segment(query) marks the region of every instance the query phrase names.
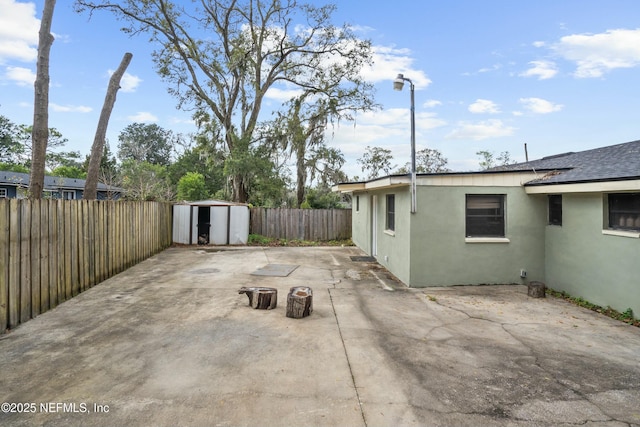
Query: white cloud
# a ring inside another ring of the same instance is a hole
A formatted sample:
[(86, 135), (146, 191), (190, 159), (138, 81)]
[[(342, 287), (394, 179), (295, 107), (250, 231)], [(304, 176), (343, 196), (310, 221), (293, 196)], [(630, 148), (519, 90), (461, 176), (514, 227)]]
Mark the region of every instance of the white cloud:
[(391, 88), (392, 82), (399, 73), (404, 74), (405, 77), (411, 79), (416, 89), (422, 89), (428, 87), (432, 82), (423, 71), (413, 68), (413, 64), (414, 60), (409, 49), (405, 49), (387, 46), (372, 46), (373, 65), (366, 67), (362, 70), (362, 75), (365, 80), (374, 83), (388, 81)]
[(87, 113), (92, 111), (93, 109), (90, 107), (86, 106), (82, 106), (64, 105), (64, 106), (53, 103), (48, 104), (52, 110), (56, 112), (74, 112)]
[(486, 67), (482, 68), (477, 71), (479, 73), (485, 73), (489, 72), (496, 71), (502, 68), (502, 64), (494, 64), (494, 65), (490, 67)]
[(437, 100), (427, 100), (421, 105), (425, 108), (434, 108), (438, 106), (442, 105), (442, 102)]
[(22, 67), (10, 67), (12, 66), (6, 68), (5, 78), (9, 80), (13, 81), (20, 86), (32, 86), (36, 79), (36, 74), (30, 69)]
[(535, 47), (542, 47), (546, 46), (546, 43), (542, 41), (536, 41), (531, 44)]
[(497, 104), (489, 100), (483, 99), (477, 99), (473, 104), (469, 105), (468, 109), (471, 113), (478, 114), (493, 114), (500, 113), (500, 111)]
[(617, 29), (595, 34), (576, 34), (563, 37), (553, 46), (553, 50), (563, 58), (576, 63), (577, 67), (574, 76), (580, 78), (587, 78), (600, 77), (606, 73), (617, 68), (632, 68), (640, 65), (640, 29), (631, 30), (625, 29)]
[(525, 109), (533, 113), (540, 114), (548, 114), (548, 113), (560, 111), (564, 106), (560, 104), (555, 104), (549, 101), (539, 98), (531, 97), (533, 98), (520, 98), (519, 102), (522, 104)]
[(283, 102), (289, 101), (291, 99), (302, 94), (302, 90), (298, 88), (287, 89), (283, 89), (275, 87), (271, 87), (265, 94), (265, 98), (271, 99), (276, 101)]
[(24, 3), (13, 0), (0, 0), (0, 46), (0, 64), (12, 59), (26, 62), (30, 62), (35, 60), (37, 56), (38, 32), (39, 32), (40, 22), (35, 16), (36, 12), (34, 3)]
[(551, 61), (540, 60), (538, 61), (534, 61), (528, 62), (532, 67), (520, 74), (520, 76), (527, 77), (535, 77), (537, 76), (539, 80), (549, 79), (555, 76), (558, 72), (555, 63)]
[[(142, 79), (129, 73), (125, 72), (122, 77), (120, 81), (120, 90), (123, 92), (134, 92), (142, 81)], [(108, 70), (109, 76), (112, 76), (115, 70)]]
[(450, 133), (444, 138), (448, 139), (463, 139), (482, 140), (486, 139), (513, 135), (515, 128), (508, 126), (500, 120), (494, 119), (475, 123), (467, 122), (459, 122), (456, 129)]
[(158, 117), (148, 112), (139, 112), (134, 115), (129, 116), (126, 118), (130, 120), (133, 122), (143, 123), (152, 122), (156, 122), (158, 121)]

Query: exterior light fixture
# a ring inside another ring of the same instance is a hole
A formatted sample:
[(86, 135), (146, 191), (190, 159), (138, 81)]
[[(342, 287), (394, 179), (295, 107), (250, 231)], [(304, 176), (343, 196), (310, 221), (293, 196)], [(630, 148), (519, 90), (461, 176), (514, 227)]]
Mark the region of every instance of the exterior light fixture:
[(402, 74), (398, 74), (393, 83), (394, 90), (402, 91), (405, 81), (409, 82), (410, 86), (411, 104), (411, 213), (417, 213), (416, 183), (416, 165), (415, 142), (415, 103), (414, 92), (415, 88), (413, 82)]

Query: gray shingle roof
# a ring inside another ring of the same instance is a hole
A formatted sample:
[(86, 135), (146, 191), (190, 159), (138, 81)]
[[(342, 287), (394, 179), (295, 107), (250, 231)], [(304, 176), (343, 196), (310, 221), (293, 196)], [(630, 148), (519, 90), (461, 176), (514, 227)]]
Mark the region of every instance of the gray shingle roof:
[(522, 163), (500, 167), (499, 170), (524, 171), (529, 171), (533, 169), (542, 172), (549, 172), (544, 177), (529, 182), (525, 185), (542, 185), (621, 180), (636, 179), (640, 178), (640, 140), (630, 142), (578, 152), (566, 153)]

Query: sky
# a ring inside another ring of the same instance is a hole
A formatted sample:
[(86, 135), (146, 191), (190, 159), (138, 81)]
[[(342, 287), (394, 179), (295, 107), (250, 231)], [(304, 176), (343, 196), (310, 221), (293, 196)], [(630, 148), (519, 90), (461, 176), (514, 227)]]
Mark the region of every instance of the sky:
[[(446, 0), (407, 0), (403, 2), (336, 0), (335, 25), (350, 24), (359, 36), (372, 41), (374, 65), (362, 74), (375, 85), (380, 111), (358, 114), (355, 122), (345, 122), (327, 130), (326, 143), (341, 150), (347, 159), (344, 170), (349, 176), (365, 176), (357, 161), (370, 145), (392, 150), (395, 165), (404, 166), (410, 159), (410, 92), (407, 84), (401, 92), (393, 91), (393, 81), (399, 72), (415, 84), (416, 148), (439, 149), (453, 171), (479, 170), (478, 151), (509, 152), (514, 161), (525, 161), (525, 143), (530, 160), (571, 151), (578, 151), (640, 139), (640, 2), (636, 0)], [(189, 112), (176, 110), (176, 99), (167, 93), (167, 86), (155, 73), (151, 59), (153, 48), (145, 35), (130, 37), (120, 32), (120, 24), (106, 12), (90, 16), (74, 13), (71, 1), (57, 1), (51, 30), (56, 39), (51, 49), (50, 67), (49, 126), (57, 128), (68, 141), (64, 149), (89, 154), (111, 72), (117, 68), (126, 51), (134, 55), (121, 84), (107, 133), (112, 152), (116, 153), (118, 134), (132, 122), (154, 123), (176, 133), (188, 134), (196, 130)], [(33, 93), (39, 25), (44, 1), (0, 0), (0, 114), (17, 124), (33, 123)], [(279, 105), (278, 92), (267, 93), (267, 108)]]

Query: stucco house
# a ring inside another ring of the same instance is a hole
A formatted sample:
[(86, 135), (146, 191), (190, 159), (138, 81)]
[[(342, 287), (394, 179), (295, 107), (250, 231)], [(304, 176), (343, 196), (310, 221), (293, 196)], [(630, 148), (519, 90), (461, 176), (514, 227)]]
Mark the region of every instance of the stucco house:
[(363, 182), (340, 183), (333, 190), (352, 194), (352, 233), (354, 243), (377, 260), (410, 287), (526, 283), (533, 280), (544, 282), (547, 286), (602, 306), (609, 306), (620, 311), (631, 308), (637, 317), (640, 313), (640, 140), (586, 151), (567, 153), (487, 171), (475, 172), (419, 174), (416, 180), (416, 213), (411, 213), (410, 175), (394, 175)]
[[(83, 195), (86, 180), (73, 178), (45, 176), (43, 196), (47, 198), (62, 199), (81, 199)], [(29, 187), (30, 175), (26, 173), (22, 173), (7, 171), (0, 171), (0, 198), (25, 198)], [(97, 193), (98, 200), (116, 199), (120, 198), (124, 190), (120, 188), (106, 185), (98, 182)]]

